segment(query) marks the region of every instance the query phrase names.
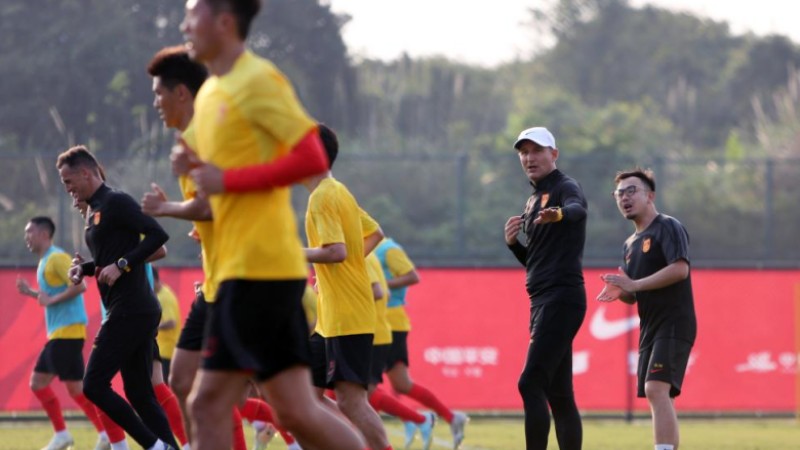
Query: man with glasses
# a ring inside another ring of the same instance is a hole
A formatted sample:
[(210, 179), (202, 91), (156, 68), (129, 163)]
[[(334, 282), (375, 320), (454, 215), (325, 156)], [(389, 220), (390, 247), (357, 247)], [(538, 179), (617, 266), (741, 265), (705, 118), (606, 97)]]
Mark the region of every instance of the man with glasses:
[[(522, 215), (509, 217), (505, 226), (505, 240), (509, 248), (527, 271), (526, 287), (530, 302), (530, 342), (525, 366), (519, 380), (518, 387), (524, 404), (526, 446), (528, 450), (546, 450), (550, 425), (550, 410), (552, 410), (560, 450), (579, 450), (582, 445), (582, 424), (575, 400), (572, 379), (572, 342), (584, 319), (586, 311), (586, 297), (582, 269), (582, 258), (586, 234), (587, 202), (579, 184), (555, 168), (559, 153), (554, 137), (545, 127), (536, 127), (523, 130), (514, 145), (522, 166), (534, 189)], [(524, 231), (526, 238), (524, 245), (517, 238), (520, 231)]]
[(610, 302), (618, 299), (628, 304), (637, 303), (640, 320), (640, 334), (638, 368), (638, 396), (647, 398), (652, 411), (655, 445), (655, 450), (674, 450), (678, 448), (679, 432), (674, 400), (680, 393), (691, 350), (696, 337), (697, 327), (693, 299), (688, 252), (689, 240), (687, 231), (678, 220), (658, 212), (655, 207), (655, 182), (652, 171), (637, 168), (630, 171), (619, 172), (615, 179), (617, 186), (614, 195), (618, 207), (623, 216), (634, 223), (635, 231), (623, 244), (624, 264), (616, 274), (606, 274), (602, 276), (605, 286), (597, 298), (600, 302)]

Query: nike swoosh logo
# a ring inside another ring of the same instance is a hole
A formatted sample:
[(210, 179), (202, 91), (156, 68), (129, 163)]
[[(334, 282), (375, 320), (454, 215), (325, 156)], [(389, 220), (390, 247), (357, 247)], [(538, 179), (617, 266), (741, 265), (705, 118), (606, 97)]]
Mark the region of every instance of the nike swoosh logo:
[(639, 326), (639, 320), (638, 316), (633, 316), (626, 318), (611, 320), (606, 319), (606, 305), (600, 305), (594, 314), (590, 323), (590, 332), (592, 336), (599, 340), (609, 340), (623, 335)]

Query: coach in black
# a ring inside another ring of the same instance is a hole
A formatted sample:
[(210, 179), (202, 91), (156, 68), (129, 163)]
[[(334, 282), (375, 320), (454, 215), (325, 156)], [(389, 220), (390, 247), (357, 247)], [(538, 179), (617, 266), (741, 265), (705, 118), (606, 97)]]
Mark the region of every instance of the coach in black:
[[(548, 403), (553, 415), (560, 450), (579, 450), (582, 445), (582, 424), (575, 400), (572, 379), (572, 342), (584, 319), (586, 311), (586, 298), (582, 269), (582, 259), (586, 231), (587, 203), (579, 184), (555, 168), (559, 152), (553, 136), (546, 128), (536, 127), (522, 131), (515, 144), (521, 164), (534, 189), (522, 215), (509, 218), (505, 226), (505, 240), (510, 249), (527, 270), (526, 286), (530, 302), (530, 342), (526, 362), (518, 386), (524, 404), (526, 446), (528, 450), (543, 450), (547, 448), (550, 420)], [(526, 244), (519, 243), (517, 236), (521, 230), (526, 235)]]
[[(169, 237), (154, 219), (142, 213), (138, 203), (127, 194), (110, 189), (103, 182), (98, 162), (85, 146), (76, 146), (59, 155), (57, 165), (62, 182), (67, 192), (77, 201), (85, 201), (89, 206), (86, 219), (85, 235), (93, 260), (84, 262), (77, 256), (70, 270), (70, 278), (77, 283), (85, 276), (95, 276), (102, 300), (107, 310), (107, 317), (96, 336), (84, 379), (84, 394), (145, 449), (160, 450), (177, 446), (164, 413), (156, 399), (150, 379), (152, 370), (153, 344), (161, 314), (159, 303), (147, 281), (144, 268), (145, 259), (161, 247)], [(130, 405), (111, 389), (111, 381), (117, 372), (121, 372), (125, 393)]]
[(656, 187), (652, 171), (637, 169), (617, 173), (614, 195), (618, 208), (624, 217), (635, 224), (635, 233), (628, 238), (623, 245), (624, 265), (617, 274), (606, 274), (601, 277), (607, 283), (598, 297), (599, 301), (607, 302), (619, 299), (627, 303), (637, 303), (640, 320), (640, 333), (638, 375), (638, 397), (646, 397), (651, 407), (656, 450), (674, 450), (678, 448), (679, 432), (674, 400), (680, 393), (691, 350), (696, 337), (697, 328), (690, 274), (688, 233), (681, 223), (673, 217), (658, 213), (654, 205)]

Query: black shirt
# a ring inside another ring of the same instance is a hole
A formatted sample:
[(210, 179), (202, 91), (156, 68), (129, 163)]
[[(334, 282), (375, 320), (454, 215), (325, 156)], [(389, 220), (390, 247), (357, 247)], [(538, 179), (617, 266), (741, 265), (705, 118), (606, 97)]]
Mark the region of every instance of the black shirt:
[[(585, 294), (558, 296), (558, 291), (584, 292), (583, 287), (582, 259), (586, 234), (587, 202), (580, 186), (576, 181), (555, 169), (543, 179), (533, 185), (534, 191), (525, 208), (523, 233), (527, 236), (526, 246), (522, 245), (519, 241), (509, 247), (517, 258), (527, 269), (526, 287), (533, 307), (553, 301), (560, 301), (585, 305), (586, 301)], [(559, 222), (535, 225), (533, 222), (540, 210), (551, 207), (561, 207), (563, 218)]]
[[(648, 348), (657, 338), (675, 338), (693, 343), (696, 336), (697, 328), (690, 274), (686, 279), (660, 289), (636, 292), (636, 296), (640, 321), (640, 348)], [(652, 275), (667, 266), (680, 260), (684, 260), (689, 264), (689, 237), (687, 231), (678, 220), (660, 213), (642, 233), (635, 233), (627, 239), (623, 246), (624, 270), (630, 278), (636, 280)]]
[(147, 280), (144, 265), (146, 259), (160, 248), (168, 239), (168, 235), (153, 218), (144, 214), (139, 205), (132, 197), (125, 193), (111, 189), (104, 184), (87, 200), (90, 208), (86, 222), (85, 239), (94, 260), (83, 264), (83, 273), (88, 276), (95, 275), (95, 268), (108, 266), (114, 264), (121, 258), (126, 258), (130, 272), (124, 270), (113, 286), (102, 283), (97, 284), (104, 305), (110, 314), (115, 311), (133, 313), (148, 313), (161, 310), (159, 304)]

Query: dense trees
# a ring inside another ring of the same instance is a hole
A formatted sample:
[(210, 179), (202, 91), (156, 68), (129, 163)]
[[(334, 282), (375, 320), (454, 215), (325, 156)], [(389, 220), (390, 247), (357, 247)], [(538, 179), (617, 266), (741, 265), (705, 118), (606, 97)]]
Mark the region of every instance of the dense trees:
[[(271, 0), (255, 23), (250, 44), (288, 74), (311, 113), (340, 131), (344, 152), (336, 174), (350, 184), (369, 210), (420, 259), (457, 264), (508, 263), (499, 232), (504, 219), (519, 209), (528, 191), (509, 145), (520, 128), (544, 123), (555, 132), (562, 152), (561, 166), (581, 180), (590, 194), (589, 261), (616, 259), (619, 240), (627, 231), (608, 196), (613, 172), (627, 164), (654, 165), (664, 186), (659, 203), (690, 226), (701, 259), (796, 263), (800, 246), (790, 230), (800, 217), (793, 204), (800, 190), (800, 122), (797, 114), (800, 56), (798, 45), (781, 36), (733, 35), (726, 24), (652, 7), (634, 8), (625, 0), (555, 0), (546, 8), (532, 11), (531, 26), (553, 39), (554, 46), (531, 57), (488, 70), (444, 59), (352, 60), (340, 34), (349, 17), (333, 15), (326, 3), (315, 0)], [(143, 66), (159, 47), (181, 42), (182, 3), (145, 0), (124, 3), (95, 0), (46, 1), (47, 7), (22, 0), (6, 0), (0, 7), (0, 156), (5, 174), (0, 181), (0, 258), (9, 263), (26, 254), (18, 238), (22, 224), (33, 211), (53, 214), (66, 224), (61, 239), (79, 243), (79, 230), (51, 167), (54, 154), (75, 142), (88, 143), (105, 160), (114, 183), (138, 195), (155, 179), (177, 194), (165, 161), (173, 135), (162, 128), (151, 107), (150, 83)], [(176, 238), (171, 254), (175, 261), (193, 262), (195, 247)], [(166, 221), (175, 236), (183, 235), (183, 224)]]

